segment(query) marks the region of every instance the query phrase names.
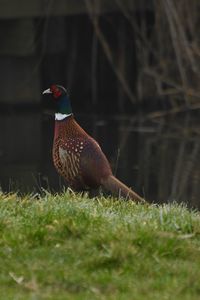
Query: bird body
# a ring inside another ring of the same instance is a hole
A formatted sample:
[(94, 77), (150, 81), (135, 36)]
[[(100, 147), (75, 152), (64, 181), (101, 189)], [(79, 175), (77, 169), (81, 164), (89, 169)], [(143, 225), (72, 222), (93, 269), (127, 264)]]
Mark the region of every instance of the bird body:
[(42, 93), (51, 93), (57, 102), (57, 111), (56, 115), (53, 148), (53, 160), (55, 167), (60, 175), (63, 176), (66, 181), (71, 188), (78, 191), (97, 188), (102, 186), (112, 193), (123, 198), (129, 198), (138, 202), (143, 202), (145, 200), (113, 176), (109, 162), (97, 142), (89, 135), (80, 126), (76, 121), (73, 115), (69, 98), (65, 89), (62, 86), (54, 85), (50, 88)]
[(74, 119), (73, 115), (70, 116), (60, 121), (56, 120), (55, 123), (55, 128), (53, 148), (53, 158), (54, 164), (59, 174), (64, 177), (67, 182), (69, 183), (70, 187), (76, 190), (85, 190), (89, 188), (96, 188), (101, 185), (102, 178), (109, 176), (112, 172), (109, 164), (98, 143), (83, 130)]

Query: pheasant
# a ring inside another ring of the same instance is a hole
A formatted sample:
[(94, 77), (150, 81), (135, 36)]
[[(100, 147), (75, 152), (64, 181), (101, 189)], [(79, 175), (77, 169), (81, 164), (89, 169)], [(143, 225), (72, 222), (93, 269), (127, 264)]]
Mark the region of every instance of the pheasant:
[(145, 202), (145, 200), (115, 177), (112, 172), (111, 168), (107, 159), (97, 142), (81, 128), (74, 118), (68, 93), (64, 87), (59, 85), (51, 85), (51, 87), (45, 90), (42, 94), (51, 94), (56, 103), (57, 110), (55, 114), (55, 124), (53, 148), (53, 159), (54, 165), (60, 175), (63, 176), (69, 186), (76, 191), (82, 191), (88, 189), (94, 189), (101, 186), (116, 196), (133, 200), (137, 202)]

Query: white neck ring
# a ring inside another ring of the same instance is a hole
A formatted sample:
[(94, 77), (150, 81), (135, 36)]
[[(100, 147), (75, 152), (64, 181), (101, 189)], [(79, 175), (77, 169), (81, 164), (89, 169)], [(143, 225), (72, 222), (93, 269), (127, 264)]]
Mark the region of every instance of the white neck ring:
[(55, 120), (58, 120), (59, 121), (64, 119), (72, 115), (72, 113), (69, 114), (55, 113)]

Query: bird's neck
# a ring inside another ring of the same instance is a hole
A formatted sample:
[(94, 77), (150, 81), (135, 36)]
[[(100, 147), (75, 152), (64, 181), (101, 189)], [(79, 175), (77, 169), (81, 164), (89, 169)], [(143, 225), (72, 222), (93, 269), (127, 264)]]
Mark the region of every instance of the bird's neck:
[(55, 121), (54, 140), (56, 140), (60, 138), (62, 139), (69, 138), (74, 138), (87, 135), (86, 133), (79, 125), (75, 120), (72, 113), (72, 115), (71, 115), (67, 117), (62, 120), (55, 120)]
[(57, 105), (57, 110), (55, 116), (56, 120), (62, 120), (72, 115), (72, 109), (71, 105), (70, 100), (67, 95), (65, 95), (60, 99), (59, 100), (59, 101)]

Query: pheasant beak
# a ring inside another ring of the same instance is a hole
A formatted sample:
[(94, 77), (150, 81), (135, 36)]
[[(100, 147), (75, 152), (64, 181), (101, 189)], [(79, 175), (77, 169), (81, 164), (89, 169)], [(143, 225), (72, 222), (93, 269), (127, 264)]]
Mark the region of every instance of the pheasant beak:
[(52, 94), (52, 92), (49, 87), (48, 89), (44, 90), (42, 94)]

